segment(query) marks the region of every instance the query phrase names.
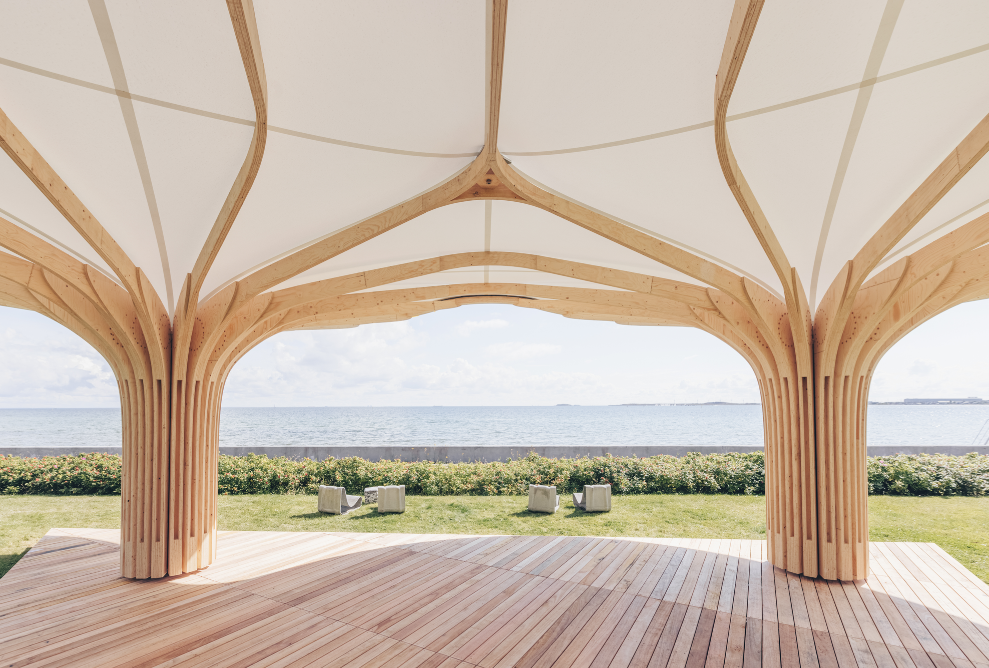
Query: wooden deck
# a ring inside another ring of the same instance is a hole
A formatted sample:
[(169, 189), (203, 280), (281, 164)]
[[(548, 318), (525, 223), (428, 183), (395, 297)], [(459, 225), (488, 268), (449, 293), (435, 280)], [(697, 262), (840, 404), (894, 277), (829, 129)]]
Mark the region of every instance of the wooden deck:
[(617, 668), (800, 666), (989, 668), (989, 588), (934, 544), (872, 543), (870, 579), (851, 583), (831, 583), (787, 575), (765, 562), (765, 542), (718, 540), (244, 532), (220, 532), (218, 562), (201, 573), (154, 581), (130, 581), (119, 578), (118, 531), (54, 528), (0, 582), (0, 666), (299, 666), (385, 668), (548, 667)]

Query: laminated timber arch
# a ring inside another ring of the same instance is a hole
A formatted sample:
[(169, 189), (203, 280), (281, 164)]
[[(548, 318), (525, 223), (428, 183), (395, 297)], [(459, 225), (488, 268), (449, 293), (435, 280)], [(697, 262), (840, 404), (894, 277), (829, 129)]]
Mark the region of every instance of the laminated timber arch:
[[(977, 124), (884, 224), (877, 220), (818, 304), (810, 303), (779, 226), (762, 208), (729, 139), (730, 106), (765, 4), (759, 0), (736, 0), (716, 73), (712, 152), (735, 203), (772, 272), (755, 277), (726, 261), (610, 215), (539, 184), (506, 159), (501, 149), (508, 1), (489, 3), (483, 146), (451, 176), (422, 193), (235, 274), (222, 259), (262, 170), (269, 132), (292, 133), (269, 125), (268, 82), (262, 55), (263, 36), (251, 0), (227, 0), (229, 19), (254, 118), (229, 121), (252, 127), (247, 152), (213, 223), (200, 221), (206, 239), (195, 250), (172, 314), (160, 301), (161, 288), (138, 265), (15, 124), (0, 109), (0, 146), (99, 259), (90, 261), (66, 238), (55, 239), (0, 217), (0, 304), (40, 312), (80, 335), (106, 358), (119, 383), (123, 417), (122, 574), (137, 579), (196, 571), (216, 558), (216, 466), (220, 402), (231, 367), (259, 342), (283, 331), (343, 327), (397, 320), (467, 304), (502, 303), (575, 317), (633, 325), (694, 327), (720, 338), (747, 359), (758, 380), (764, 413), (767, 463), (767, 531), (772, 563), (793, 573), (847, 580), (866, 576), (868, 531), (865, 465), (866, 409), (870, 379), (881, 356), (910, 330), (954, 305), (989, 296), (989, 213), (968, 221), (894, 263), (888, 260), (900, 244), (978, 162), (989, 147), (989, 116)], [(643, 262), (641, 271), (617, 269), (618, 261), (579, 262), (560, 254), (484, 250), (440, 255), (411, 253), (410, 261), (321, 278), (318, 270), (341, 256), (387, 238), (405, 224), (449, 206), (472, 202), (514, 203), (569, 223), (600, 243), (595, 250), (618, 248)], [(447, 271), (483, 267), (516, 268), (552, 278), (560, 284), (536, 285), (520, 281), (455, 281)], [(169, 107), (167, 103), (109, 88), (105, 93)], [(337, 141), (364, 150), (406, 155), (414, 152)], [(264, 229), (273, 234), (292, 221), (269, 221)], [(402, 282), (425, 277), (435, 284), (409, 288)], [(222, 114), (183, 107), (183, 112), (230, 119)]]

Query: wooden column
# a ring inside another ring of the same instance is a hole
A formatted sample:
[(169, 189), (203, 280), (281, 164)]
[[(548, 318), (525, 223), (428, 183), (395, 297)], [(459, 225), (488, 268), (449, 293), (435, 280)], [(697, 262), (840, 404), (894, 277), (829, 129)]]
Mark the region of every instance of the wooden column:
[(770, 557), (775, 565), (794, 573), (816, 576), (818, 568), (817, 539), (816, 476), (814, 426), (813, 377), (778, 372), (763, 376), (759, 381), (765, 428), (764, 443), (766, 474), (767, 536)]
[(137, 578), (157, 578), (167, 575), (167, 516), (169, 479), (168, 442), (168, 428), (170, 403), (167, 378), (142, 378), (128, 374), (118, 382), (121, 397), (123, 466), (121, 479), (121, 572), (124, 577)]
[[(167, 515), (171, 478), (169, 468), (170, 357), (170, 326), (166, 312), (153, 292), (138, 291), (133, 295), (96, 270), (0, 218), (0, 244), (21, 257), (0, 253), (0, 303), (41, 312), (76, 333), (102, 354), (115, 374), (121, 399), (123, 461), (121, 504), (121, 572), (126, 578), (160, 578), (167, 574)], [(138, 268), (134, 273), (138, 288), (148, 283)]]
[(0, 219), (0, 245), (20, 257), (0, 253), (0, 303), (34, 310), (55, 319), (88, 341), (105, 357), (116, 375), (121, 398), (123, 456), (121, 534), (122, 575), (133, 578), (154, 578), (197, 570), (210, 564), (215, 556), (217, 453), (220, 394), (210, 355), (228, 324), (222, 320), (232, 301), (230, 288), (201, 306), (198, 293), (252, 186), (263, 157), (267, 133), (267, 88), (252, 0), (227, 0), (227, 5), (256, 113), (254, 132), (243, 163), (182, 290), (173, 321), (146, 276), (4, 112), (0, 109), (0, 147), (36, 186), (113, 272), (113, 279), (9, 221)]
[(932, 313), (953, 298), (949, 293), (930, 302), (939, 285), (951, 273), (961, 282), (985, 274), (985, 266), (961, 274), (951, 263), (986, 241), (982, 222), (976, 221), (929, 245), (869, 278), (896, 246), (953, 186), (989, 151), (989, 115), (980, 122), (851, 258), (829, 288), (812, 319), (801, 282), (732, 152), (727, 123), (730, 100), (759, 20), (765, 0), (735, 0), (715, 84), (714, 124), (715, 145), (726, 182), (775, 271), (782, 290), (782, 300), (749, 293), (749, 301), (728, 286), (717, 286), (738, 302), (751, 323), (769, 354), (761, 368), (753, 365), (760, 384), (766, 421), (767, 527), (773, 564), (795, 573), (841, 580), (865, 578), (868, 572), (868, 499), (865, 426), (870, 378), (882, 353), (911, 328), (894, 324), (926, 303)]

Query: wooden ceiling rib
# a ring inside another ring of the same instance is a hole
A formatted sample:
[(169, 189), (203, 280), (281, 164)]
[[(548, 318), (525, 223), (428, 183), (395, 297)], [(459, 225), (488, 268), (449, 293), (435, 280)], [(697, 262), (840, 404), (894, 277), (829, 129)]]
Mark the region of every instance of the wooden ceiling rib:
[(190, 300), (196, 303), (202, 283), (245, 201), (259, 170), (264, 153), (267, 136), (268, 99), (267, 84), (256, 22), (251, 0), (240, 2), (231, 1), (227, 3), (255, 107), (255, 127), (246, 158), (235, 180), (195, 264), (191, 277)]
[(6, 114), (0, 108), (0, 146), (9, 157), (25, 174), (112, 269), (131, 294), (138, 294), (136, 268), (125, 252), (28, 140), (15, 126)]

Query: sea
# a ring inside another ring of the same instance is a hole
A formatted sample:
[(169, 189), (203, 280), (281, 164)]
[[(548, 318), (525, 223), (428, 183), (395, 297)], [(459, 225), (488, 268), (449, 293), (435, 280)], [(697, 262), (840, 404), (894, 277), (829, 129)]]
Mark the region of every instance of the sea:
[[(249, 447), (359, 445), (364, 446), (599, 445), (761, 445), (764, 437), (760, 405), (641, 406), (405, 407), (222, 408), (220, 426), (220, 445)], [(924, 406), (878, 405), (868, 407), (868, 441), (870, 445), (976, 445), (989, 440), (989, 405)], [(121, 445), (119, 409), (0, 409), (0, 447), (91, 447), (95, 450)]]

